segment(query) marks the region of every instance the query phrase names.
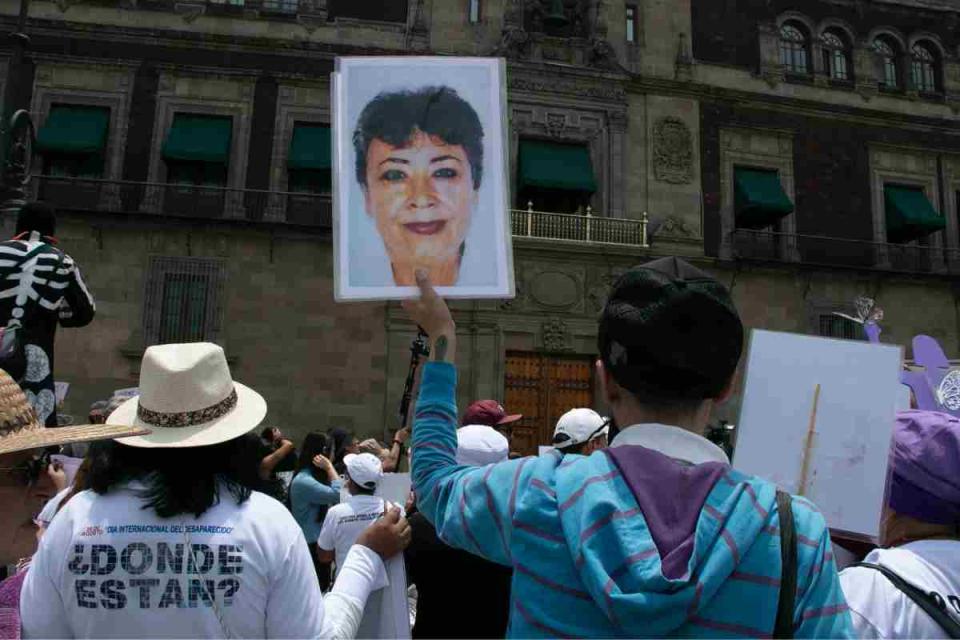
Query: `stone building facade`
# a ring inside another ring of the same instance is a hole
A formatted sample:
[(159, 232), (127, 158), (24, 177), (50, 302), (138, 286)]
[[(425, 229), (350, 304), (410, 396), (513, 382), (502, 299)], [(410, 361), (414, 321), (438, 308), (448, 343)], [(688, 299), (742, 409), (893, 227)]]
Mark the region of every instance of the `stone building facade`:
[[(334, 304), (329, 201), (320, 166), (294, 167), (296, 137), (330, 124), (329, 77), (336, 55), (491, 55), (507, 57), (511, 167), (517, 167), (529, 141), (563, 146), (589, 157), (593, 190), (564, 194), (540, 192), (513, 175), (516, 300), (455, 303), (459, 332), (460, 402), (492, 396), (529, 415), (516, 434), (516, 449), (529, 450), (543, 441), (558, 413), (574, 404), (600, 404), (591, 365), (596, 349), (596, 317), (612, 279), (629, 266), (659, 255), (684, 255), (731, 286), (747, 326), (850, 338), (856, 332), (830, 314), (848, 310), (857, 295), (872, 295), (885, 310), (884, 340), (906, 344), (919, 331), (935, 336), (953, 358), (960, 338), (955, 275), (960, 264), (960, 127), (960, 43), (955, 34), (960, 8), (948, 0), (559, 0), (183, 0), (31, 0), (31, 54), (23, 70), (1, 67), (4, 81), (17, 80), (19, 107), (29, 109), (41, 132), (33, 194), (59, 205), (62, 245), (79, 261), (98, 302), (98, 318), (89, 328), (61, 332), (57, 345), (58, 377), (74, 383), (66, 410), (79, 419), (90, 402), (136, 382), (139, 358), (148, 344), (175, 339), (210, 339), (225, 345), (236, 378), (262, 391), (270, 405), (269, 421), (294, 434), (341, 425), (375, 436), (394, 428), (414, 331), (395, 304)], [(63, 154), (42, 130), (56, 118), (97, 118), (104, 114), (89, 165)], [(217, 124), (224, 153), (203, 165), (178, 157), (171, 134), (187, 117)], [(765, 226), (744, 226), (745, 196), (747, 173), (760, 176), (790, 204)], [(892, 239), (897, 194), (929, 202), (943, 229)], [(12, 27), (18, 2), (0, 0), (4, 24)], [(736, 420), (736, 399), (716, 417)]]

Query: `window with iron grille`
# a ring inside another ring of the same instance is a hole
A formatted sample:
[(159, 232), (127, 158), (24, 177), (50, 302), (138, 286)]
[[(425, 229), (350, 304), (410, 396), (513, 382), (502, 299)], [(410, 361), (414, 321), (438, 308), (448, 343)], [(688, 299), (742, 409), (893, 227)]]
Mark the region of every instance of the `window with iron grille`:
[(819, 317), (819, 335), (823, 337), (837, 338), (851, 340), (865, 340), (863, 329), (858, 323), (843, 317), (836, 315), (832, 314), (821, 314)]
[(911, 74), (913, 88), (920, 92), (929, 93), (933, 93), (938, 90), (937, 73), (937, 59), (931, 48), (921, 43), (916, 43), (911, 50), (912, 55)]
[(628, 43), (636, 43), (638, 39), (638, 7), (633, 4), (628, 4), (626, 7), (626, 39)]
[(225, 277), (225, 263), (220, 259), (184, 257), (151, 257), (146, 285), (143, 321), (146, 345), (203, 341), (219, 342), (222, 322), (223, 292)]
[(299, 7), (299, 0), (263, 0), (261, 7), (263, 11), (290, 14), (295, 14)]
[(898, 51), (894, 44), (887, 38), (881, 36), (876, 39), (873, 45), (874, 51), (877, 57), (878, 69), (880, 77), (879, 83), (883, 88), (894, 89), (899, 87)]
[(823, 57), (824, 68), (831, 80), (845, 81), (850, 80), (848, 53), (848, 49), (844, 38), (838, 33), (834, 31), (825, 31), (822, 37)]
[(808, 38), (803, 28), (799, 24), (785, 23), (780, 30), (780, 61), (788, 73), (809, 74), (808, 57)]

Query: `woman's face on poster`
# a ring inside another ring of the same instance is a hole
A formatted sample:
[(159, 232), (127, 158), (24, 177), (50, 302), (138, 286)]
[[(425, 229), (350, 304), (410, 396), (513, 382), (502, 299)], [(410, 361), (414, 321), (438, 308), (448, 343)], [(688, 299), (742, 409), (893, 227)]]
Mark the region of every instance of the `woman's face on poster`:
[[(405, 146), (395, 147), (375, 137), (371, 142), (366, 155), (366, 186), (364, 190), (366, 211), (373, 218), (395, 270), (395, 278), (399, 284), (412, 284), (413, 270), (419, 268), (428, 269), (436, 285), (453, 285), (454, 281), (444, 281), (448, 271), (445, 265), (458, 265), (460, 253), (478, 197), (469, 160), (462, 145), (448, 145), (444, 140), (417, 130)], [(446, 280), (457, 277), (455, 267)]]

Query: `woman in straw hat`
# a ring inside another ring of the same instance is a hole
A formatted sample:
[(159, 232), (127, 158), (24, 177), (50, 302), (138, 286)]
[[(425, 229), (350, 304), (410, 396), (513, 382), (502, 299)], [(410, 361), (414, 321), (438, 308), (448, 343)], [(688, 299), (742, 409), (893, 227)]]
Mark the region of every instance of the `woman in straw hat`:
[(34, 518), (43, 504), (55, 491), (53, 479), (57, 472), (49, 462), (45, 447), (116, 437), (147, 434), (149, 430), (139, 427), (97, 424), (48, 429), (40, 421), (21, 388), (5, 371), (0, 370), (0, 510), (4, 515), (4, 525), (0, 532), (0, 568), (12, 567), (9, 578), (0, 583), (0, 638), (18, 638), (20, 633), (18, 604), (21, 586), (29, 568), (29, 558), (36, 545)]
[(300, 527), (282, 504), (255, 490), (259, 483), (256, 450), (247, 434), (258, 426), (266, 414), (266, 402), (256, 391), (233, 381), (222, 349), (211, 343), (152, 346), (146, 351), (141, 368), (140, 395), (124, 403), (110, 415), (107, 422), (149, 428), (150, 434), (120, 439), (113, 444), (105, 462), (92, 469), (88, 481), (93, 490), (77, 493), (51, 523), (23, 587), (20, 607), (24, 637), (269, 637), (302, 638), (354, 636), (370, 590), (384, 586), (383, 558), (399, 552), (409, 541), (409, 527), (397, 512), (386, 514), (352, 550), (331, 593), (324, 602)]

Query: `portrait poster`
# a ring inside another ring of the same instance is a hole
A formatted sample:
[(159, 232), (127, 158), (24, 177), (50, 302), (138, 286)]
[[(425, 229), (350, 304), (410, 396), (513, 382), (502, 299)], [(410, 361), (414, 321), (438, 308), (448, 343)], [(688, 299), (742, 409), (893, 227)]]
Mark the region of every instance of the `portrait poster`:
[(830, 528), (856, 539), (873, 540), (878, 536), (886, 488), (890, 449), (896, 413), (904, 399), (899, 378), (903, 350), (898, 346), (757, 330), (751, 331), (745, 382), (733, 462), (735, 468), (773, 482), (786, 491), (809, 498), (820, 509)]
[(336, 301), (405, 299), (418, 296), (413, 275), (418, 268), (426, 270), (439, 294), (448, 298), (513, 298), (514, 291), (507, 167), (505, 71), (502, 59), (438, 57), (339, 57), (332, 79), (334, 170), (334, 266)]

